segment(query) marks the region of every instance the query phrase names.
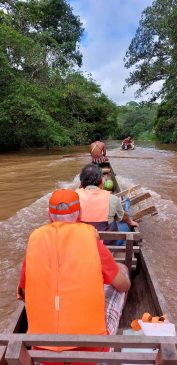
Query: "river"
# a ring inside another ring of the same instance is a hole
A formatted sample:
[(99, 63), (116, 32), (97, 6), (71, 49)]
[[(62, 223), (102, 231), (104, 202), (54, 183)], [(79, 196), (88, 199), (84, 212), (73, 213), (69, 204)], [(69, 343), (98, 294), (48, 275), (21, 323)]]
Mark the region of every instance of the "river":
[[(16, 289), (21, 263), (23, 259), (28, 238), (33, 229), (48, 222), (48, 199), (52, 191), (57, 188), (64, 187), (75, 188), (79, 182), (78, 175), (83, 165), (89, 162), (88, 147), (84, 146), (50, 152), (40, 150), (23, 153), (12, 153), (0, 155), (0, 186), (1, 194), (0, 217), (0, 331), (4, 330), (10, 322), (10, 316), (17, 306), (16, 295)], [(147, 258), (157, 278), (158, 283), (177, 324), (177, 307), (175, 301), (177, 294), (176, 284), (177, 280), (177, 219), (177, 146), (170, 146), (162, 144), (144, 143), (138, 143), (135, 151), (120, 151), (118, 142), (114, 141), (107, 143), (108, 155), (113, 156), (110, 160), (115, 171), (120, 185), (123, 189), (140, 183), (144, 190), (150, 190), (158, 210), (158, 215), (144, 219), (141, 228), (144, 238), (143, 243)], [(128, 158), (118, 158), (114, 156), (120, 156)], [(130, 157), (140, 157), (134, 160)]]

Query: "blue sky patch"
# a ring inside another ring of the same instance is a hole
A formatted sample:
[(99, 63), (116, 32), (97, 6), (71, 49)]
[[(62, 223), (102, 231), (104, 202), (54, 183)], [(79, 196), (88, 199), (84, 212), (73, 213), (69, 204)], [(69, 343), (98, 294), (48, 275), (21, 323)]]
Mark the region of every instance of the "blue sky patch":
[(128, 88), (126, 94), (122, 93), (123, 87), (125, 83), (125, 78), (129, 76), (129, 71), (125, 69), (123, 59), (133, 36), (138, 26), (142, 11), (148, 6), (152, 5), (152, 0), (68, 0), (68, 2), (71, 6), (75, 15), (79, 15), (85, 29), (85, 32), (81, 41), (80, 48), (83, 55), (83, 61), (82, 70), (92, 74), (97, 83), (101, 85), (103, 92), (108, 95), (111, 99), (119, 104), (124, 104), (131, 100), (135, 100), (134, 93), (137, 89), (136, 87)]

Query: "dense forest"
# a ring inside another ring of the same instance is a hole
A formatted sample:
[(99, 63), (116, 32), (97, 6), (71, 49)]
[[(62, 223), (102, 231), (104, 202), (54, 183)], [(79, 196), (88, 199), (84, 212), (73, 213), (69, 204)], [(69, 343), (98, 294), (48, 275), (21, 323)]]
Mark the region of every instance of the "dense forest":
[[(177, 76), (177, 53), (176, 49), (177, 39), (176, 23), (177, 17), (177, 10), (176, 1), (168, 0), (155, 0), (152, 5), (143, 12), (139, 27), (126, 55), (125, 67), (136, 66), (127, 81), (127, 85), (140, 84), (139, 94), (145, 91), (157, 80), (165, 80), (160, 93), (154, 93), (151, 98), (151, 104), (145, 104), (130, 102), (123, 106), (118, 106), (105, 95), (91, 76), (83, 74), (79, 69), (82, 64), (82, 57), (79, 46), (84, 30), (79, 17), (75, 15), (66, 0), (2, 0), (0, 6), (0, 151), (28, 147), (48, 147), (90, 143), (96, 131), (101, 131), (103, 138), (123, 138), (128, 134), (137, 139), (152, 139), (156, 136), (166, 142), (177, 142), (177, 110), (175, 102), (177, 98), (176, 82)], [(162, 101), (160, 105), (155, 102), (160, 95)]]
[(177, 143), (177, 0), (154, 0), (151, 5), (145, 9), (142, 14), (139, 26), (126, 54), (125, 61), (125, 65), (128, 69), (134, 66), (127, 81), (127, 86), (140, 85), (136, 96), (139, 96), (143, 93), (147, 92), (150, 87), (154, 86), (157, 82), (161, 84), (160, 89), (150, 93), (150, 101), (153, 102), (160, 98), (160, 103), (157, 109), (157, 115), (154, 126), (157, 137), (164, 142)]
[(78, 45), (83, 33), (83, 28), (79, 18), (73, 14), (69, 5), (63, 0), (30, 0), (26, 1), (9, 0), (0, 2), (0, 84), (1, 89), (0, 98), (0, 142), (1, 150), (5, 150), (35, 146), (46, 146), (46, 147), (67, 145), (79, 143), (85, 143), (91, 140), (96, 130), (101, 130), (106, 139), (116, 129), (116, 105), (102, 93), (100, 87), (94, 82), (90, 76), (85, 76), (80, 72), (76, 71), (76, 67), (81, 66), (82, 60)]

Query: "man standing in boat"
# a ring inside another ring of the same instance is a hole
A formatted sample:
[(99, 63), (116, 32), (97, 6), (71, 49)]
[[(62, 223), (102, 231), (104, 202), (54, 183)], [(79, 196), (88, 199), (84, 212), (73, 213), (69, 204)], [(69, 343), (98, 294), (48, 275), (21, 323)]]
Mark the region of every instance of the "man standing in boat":
[(92, 163), (99, 164), (103, 163), (104, 162), (108, 161), (108, 157), (106, 155), (106, 148), (105, 143), (101, 141), (101, 136), (98, 132), (95, 136), (95, 140), (90, 146), (90, 152), (92, 159)]
[[(79, 197), (76, 192), (66, 189), (54, 191), (49, 201), (49, 215), (51, 223), (36, 229), (30, 236), (27, 248), (26, 257), (23, 263), (18, 290), (18, 296), (25, 298), (28, 323), (28, 333), (78, 334), (115, 334), (125, 298), (125, 292), (130, 288), (130, 283), (127, 272), (126, 266), (116, 263), (113, 258), (110, 252), (103, 244), (100, 240), (94, 227), (80, 222), (80, 206)], [(65, 348), (46, 348), (55, 351), (61, 351)], [(105, 313), (105, 296), (107, 305), (107, 313)]]
[[(138, 227), (138, 224), (132, 220), (124, 210), (121, 203), (121, 199), (110, 193), (110, 191), (103, 190), (102, 169), (97, 165), (91, 164), (87, 164), (82, 170), (80, 176), (81, 188), (76, 190), (79, 196), (81, 207), (81, 221), (91, 224), (96, 228), (101, 231), (130, 231), (130, 227)], [(103, 242), (107, 244), (111, 244), (108, 240)], [(117, 242), (118, 245), (124, 242)]]

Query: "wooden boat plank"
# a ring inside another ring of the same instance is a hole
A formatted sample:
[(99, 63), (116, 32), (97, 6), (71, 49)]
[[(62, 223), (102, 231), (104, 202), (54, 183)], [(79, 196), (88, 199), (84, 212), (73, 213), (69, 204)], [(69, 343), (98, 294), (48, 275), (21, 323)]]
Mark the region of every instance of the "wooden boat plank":
[(174, 344), (177, 348), (177, 336), (148, 336), (116, 335), (70, 335), (48, 334), (8, 334), (2, 333), (0, 336), (0, 345), (6, 346), (10, 342), (23, 342), (25, 346), (63, 346), (67, 346), (98, 347), (107, 347), (105, 346), (117, 347), (117, 345), (120, 350), (122, 347), (131, 348), (159, 348), (161, 344)]
[(101, 239), (106, 240), (104, 239), (113, 240), (121, 239), (126, 240), (128, 241), (133, 239), (133, 241), (139, 241), (141, 238), (141, 234), (138, 230), (138, 232), (130, 232), (108, 231), (99, 231), (99, 235)]
[[(133, 253), (133, 249), (134, 241), (132, 238), (126, 242), (126, 247), (125, 260), (125, 264), (128, 268), (129, 272), (129, 274), (131, 273), (132, 265)], [(133, 233), (132, 236), (133, 238)]]
[(22, 327), (22, 323), (25, 321), (26, 317), (25, 307), (23, 301), (19, 301), (17, 309), (13, 314), (11, 318), (11, 320), (10, 324), (5, 331), (5, 333), (16, 333), (20, 331), (20, 327)]
[[(161, 361), (157, 364), (164, 364), (174, 365), (174, 361), (177, 361), (177, 353), (176, 349), (177, 343), (177, 336), (173, 337), (129, 336), (118, 336), (71, 335), (21, 335), (16, 334), (12, 335), (5, 335), (9, 337), (5, 358), (9, 365), (14, 365), (18, 364), (25, 365), (34, 365), (33, 361), (56, 361), (73, 362), (77, 361), (82, 362), (110, 362), (114, 361), (119, 364), (124, 363), (139, 363), (147, 364), (156, 360)], [(26, 346), (65, 346), (88, 347), (114, 347), (114, 352), (107, 352), (67, 351), (59, 352), (43, 350), (27, 350)], [(160, 349), (160, 354), (146, 352), (146, 348), (153, 348)], [(123, 348), (131, 348), (133, 352), (116, 352)], [(138, 349), (143, 349), (144, 349), (143, 353), (136, 350)], [(0, 344), (2, 341), (2, 335), (0, 335)]]
[(162, 364), (172, 365), (176, 365), (177, 361), (177, 353), (175, 345), (161, 345), (157, 355), (155, 364), (157, 365)]
[(134, 352), (136, 353), (110, 352), (95, 352), (77, 351), (71, 352), (73, 351), (62, 352), (58, 353), (50, 351), (40, 351), (32, 350), (28, 352), (32, 359), (38, 362), (44, 361), (48, 361), (73, 362), (94, 362), (98, 363), (102, 362), (111, 363), (113, 361), (118, 364), (128, 363), (135, 364), (142, 363), (144, 364), (155, 363), (156, 353), (140, 353)]
[[(126, 264), (126, 259), (124, 258), (115, 257), (115, 259), (114, 257), (115, 261), (121, 263)], [(135, 259), (134, 257), (132, 260), (132, 266), (136, 265), (137, 261), (136, 257)]]
[(160, 289), (155, 276), (152, 269), (147, 261), (145, 254), (143, 251), (143, 249), (140, 249), (140, 254), (141, 264), (146, 275), (146, 278), (148, 282), (148, 284), (151, 290), (151, 294), (153, 297), (154, 302), (156, 306), (156, 309), (159, 314), (160, 315), (167, 314), (169, 321), (171, 321), (173, 324), (173, 318), (170, 312), (164, 297)]
[(119, 193), (121, 191), (118, 181), (117, 181), (115, 172), (114, 172), (112, 167), (110, 163), (111, 177), (111, 178), (114, 184), (114, 193)]
[(115, 194), (116, 196), (121, 197), (127, 195), (129, 191), (136, 190), (142, 187), (141, 186), (139, 183), (138, 185), (136, 185), (128, 189), (121, 191), (120, 192)]
[(23, 343), (22, 341), (15, 341), (12, 339), (8, 344), (6, 353), (5, 358), (8, 363), (8, 365), (34, 365), (34, 363), (27, 349)]
[(136, 221), (147, 215), (152, 214), (156, 214), (154, 213), (158, 214), (158, 213), (154, 205), (150, 205), (152, 206), (149, 206), (138, 211), (133, 214), (132, 219)]
[[(145, 193), (140, 193), (135, 196), (131, 198), (130, 199), (131, 206), (136, 204), (144, 200), (151, 198), (151, 194), (148, 192), (143, 192)], [(125, 207), (125, 198), (122, 202), (123, 207)]]
[[(113, 253), (115, 252), (116, 253), (125, 253), (126, 249), (126, 246), (111, 246), (111, 245), (106, 247)], [(138, 246), (133, 246), (133, 252), (135, 253), (139, 253), (140, 247)]]
[(7, 364), (5, 360), (6, 346), (0, 346), (0, 365), (6, 365)]

